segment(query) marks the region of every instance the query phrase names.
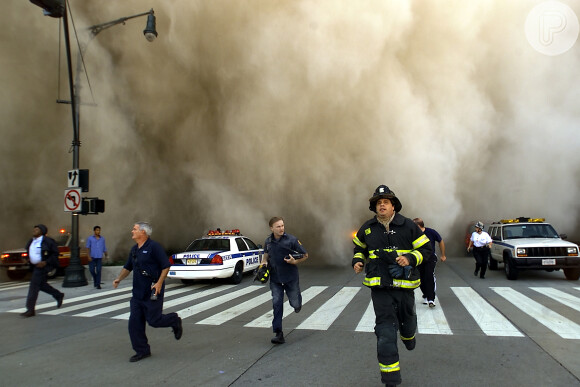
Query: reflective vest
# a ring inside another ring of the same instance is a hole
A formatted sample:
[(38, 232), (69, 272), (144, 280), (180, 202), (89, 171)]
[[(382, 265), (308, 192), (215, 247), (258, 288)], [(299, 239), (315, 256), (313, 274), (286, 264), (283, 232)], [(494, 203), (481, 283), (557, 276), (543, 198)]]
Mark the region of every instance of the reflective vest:
[[(365, 277), (362, 284), (369, 287), (386, 287), (410, 289), (416, 289), (420, 284), (420, 278), (417, 266), (432, 255), (432, 250), (429, 240), (417, 225), (410, 219), (396, 213), (389, 226), (389, 231), (377, 220), (376, 216), (364, 223), (357, 233), (353, 240), (355, 246), (352, 265), (361, 261), (365, 266)], [(395, 259), (402, 254), (407, 258), (412, 268), (409, 278), (393, 278), (389, 272), (389, 266), (398, 264)]]

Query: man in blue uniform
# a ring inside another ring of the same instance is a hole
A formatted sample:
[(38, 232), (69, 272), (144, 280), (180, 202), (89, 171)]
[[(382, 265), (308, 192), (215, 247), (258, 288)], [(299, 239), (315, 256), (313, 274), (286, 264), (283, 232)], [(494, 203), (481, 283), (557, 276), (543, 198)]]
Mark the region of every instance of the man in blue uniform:
[(270, 287), (273, 300), (273, 321), (272, 325), (275, 337), (270, 340), (275, 344), (283, 344), (285, 341), (282, 329), (282, 325), (284, 294), (285, 291), (290, 304), (297, 313), (301, 310), (302, 300), (299, 284), (299, 276), (298, 269), (296, 265), (307, 260), (308, 254), (298, 239), (292, 235), (285, 233), (284, 222), (283, 218), (279, 217), (274, 217), (268, 222), (272, 233), (265, 241), (264, 246), (264, 253), (261, 265), (269, 265), (270, 271)]
[(437, 242), (439, 245), (441, 253), (441, 261), (446, 262), (445, 248), (445, 244), (439, 233), (434, 229), (425, 227), (424, 222), (421, 218), (415, 218), (413, 220), (430, 240), (432, 251), (432, 255), (422, 263), (419, 267), (421, 283), (420, 288), (423, 293), (423, 304), (427, 305), (432, 308), (436, 306), (435, 300), (436, 290), (436, 284), (435, 269), (438, 259), (436, 252), (435, 243)]
[(427, 237), (413, 221), (399, 214), (402, 208), (402, 204), (392, 191), (385, 185), (380, 185), (369, 200), (369, 209), (377, 215), (363, 224), (352, 241), (355, 245), (352, 265), (356, 274), (365, 269), (365, 278), (362, 283), (371, 289), (371, 296), (376, 318), (375, 333), (377, 337), (377, 355), (382, 382), (387, 386), (394, 386), (402, 383), (397, 344), (397, 330), (400, 330), (400, 338), (408, 350), (414, 350), (416, 343), (415, 335), (417, 326), (417, 318), (415, 310), (414, 289), (420, 285), (420, 281), (417, 266), (430, 256), (432, 251)]
[(132, 297), (130, 301), (129, 333), (133, 349), (137, 353), (130, 358), (130, 362), (136, 362), (152, 355), (145, 331), (147, 321), (151, 327), (172, 327), (175, 339), (180, 340), (183, 331), (181, 318), (176, 313), (162, 314), (164, 291), (164, 282), (169, 270), (170, 264), (167, 256), (162, 246), (149, 238), (152, 231), (150, 224), (143, 222), (134, 224), (132, 231), (132, 239), (137, 243), (132, 248), (127, 261), (119, 275), (113, 282), (113, 287), (117, 288), (120, 282), (133, 270), (133, 284)]

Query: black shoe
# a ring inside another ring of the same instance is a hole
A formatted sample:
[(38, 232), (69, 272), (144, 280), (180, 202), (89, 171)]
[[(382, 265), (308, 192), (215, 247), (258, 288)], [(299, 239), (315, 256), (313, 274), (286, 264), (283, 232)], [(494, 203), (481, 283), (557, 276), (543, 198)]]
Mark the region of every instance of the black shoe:
[(301, 310), (301, 305), (300, 307), (294, 308), (295, 312), (295, 313), (299, 313)]
[(174, 335), (176, 340), (179, 340), (182, 336), (183, 331), (182, 324), (182, 320), (179, 316), (178, 319), (176, 327), (173, 328)]
[(27, 311), (20, 314), (20, 316), (26, 318), (35, 316), (35, 311), (33, 311), (27, 310)]
[(477, 276), (479, 272), (479, 271), (477, 268), (474, 272), (474, 276)]
[(62, 306), (64, 297), (64, 293), (61, 293), (60, 297), (56, 299), (57, 303), (57, 308), (60, 308)]
[(403, 340), (404, 346), (405, 344), (406, 349), (410, 351), (414, 349), (416, 345), (416, 338), (414, 337), (410, 340)]
[(95, 287), (95, 288), (100, 290), (101, 288), (101, 286), (99, 285)]
[(143, 359), (151, 356), (151, 352), (144, 354), (136, 354), (130, 358), (130, 362), (137, 362)]
[(274, 344), (281, 344), (285, 343), (285, 338), (284, 340), (283, 332), (277, 332), (275, 337), (271, 339), (271, 342)]

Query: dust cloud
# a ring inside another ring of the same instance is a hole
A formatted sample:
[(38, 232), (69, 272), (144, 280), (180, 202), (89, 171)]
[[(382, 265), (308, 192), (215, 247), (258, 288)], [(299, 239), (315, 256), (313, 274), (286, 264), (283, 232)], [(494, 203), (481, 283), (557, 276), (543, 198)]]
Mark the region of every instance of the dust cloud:
[[(386, 184), (401, 198), (403, 216), (419, 216), (443, 235), (449, 248), (460, 246), (467, 222), (521, 216), (547, 217), (560, 231), (578, 237), (580, 172), (579, 45), (554, 58), (537, 53), (526, 41), (523, 24), (535, 1), (338, 1), (254, 0), (85, 2), (69, 0), (80, 42), (87, 42), (85, 27), (154, 9), (159, 37), (152, 44), (143, 39), (144, 16), (103, 31), (89, 43), (84, 56), (88, 77), (81, 73), (81, 168), (90, 169), (90, 195), (106, 199), (106, 213), (80, 218), (83, 240), (99, 224), (115, 258), (124, 259), (131, 244), (130, 229), (134, 221), (147, 220), (153, 224), (153, 237), (170, 250), (178, 250), (211, 228), (237, 228), (260, 244), (269, 232), (267, 221), (273, 215), (285, 216), (287, 232), (297, 235), (311, 253), (313, 263), (349, 265), (352, 252), (351, 233), (373, 214), (368, 209), (368, 199), (378, 184)], [(72, 123), (70, 105), (56, 104), (56, 98), (69, 99), (63, 42), (59, 43), (59, 20), (42, 16), (41, 9), (25, 1), (8, 0), (0, 19), (7, 32), (0, 38), (1, 124), (0, 250), (22, 246), (36, 223), (44, 221), (52, 232), (70, 225), (70, 215), (62, 211), (67, 170), (72, 169)], [(73, 66), (77, 64), (77, 47), (73, 35)], [(578, 3), (569, 3), (579, 15)]]

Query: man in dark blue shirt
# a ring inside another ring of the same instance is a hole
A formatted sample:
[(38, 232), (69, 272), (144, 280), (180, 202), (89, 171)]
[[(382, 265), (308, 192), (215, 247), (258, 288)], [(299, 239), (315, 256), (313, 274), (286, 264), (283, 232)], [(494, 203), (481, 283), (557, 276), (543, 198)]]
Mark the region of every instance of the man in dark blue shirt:
[(415, 218), (414, 221), (429, 239), (432, 249), (432, 255), (422, 263), (419, 267), (421, 282), (420, 288), (423, 294), (423, 304), (427, 305), (432, 308), (436, 306), (435, 300), (436, 292), (436, 284), (435, 269), (438, 258), (436, 254), (435, 243), (437, 242), (439, 245), (441, 253), (441, 260), (442, 262), (446, 261), (445, 248), (445, 244), (442, 238), (438, 232), (431, 228), (425, 227), (423, 220), (420, 218)]
[(133, 270), (133, 282), (132, 297), (130, 301), (129, 333), (133, 348), (136, 354), (130, 358), (131, 362), (139, 361), (152, 355), (145, 331), (147, 321), (151, 327), (172, 327), (176, 340), (180, 339), (183, 331), (181, 318), (176, 313), (162, 314), (164, 290), (164, 282), (170, 267), (168, 258), (162, 246), (158, 243), (150, 239), (152, 230), (149, 224), (144, 222), (134, 224), (132, 231), (132, 238), (137, 244), (132, 247), (128, 260), (122, 269), (117, 279), (113, 280), (113, 287), (117, 288), (120, 282)]
[(296, 265), (307, 260), (308, 254), (298, 239), (292, 235), (284, 233), (284, 220), (280, 217), (274, 217), (268, 222), (272, 233), (265, 241), (264, 246), (264, 253), (262, 261), (263, 265), (268, 264), (270, 269), (270, 288), (272, 293), (273, 303), (273, 321), (272, 325), (275, 337), (270, 340), (275, 344), (283, 344), (285, 341), (282, 330), (282, 325), (284, 294), (285, 291), (290, 304), (294, 309), (297, 314), (300, 310), (302, 305), (302, 299), (299, 284), (299, 276), (298, 269)]

